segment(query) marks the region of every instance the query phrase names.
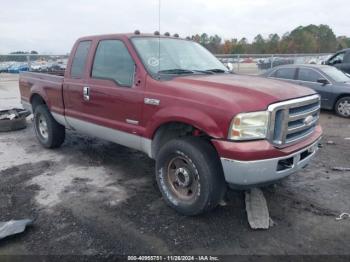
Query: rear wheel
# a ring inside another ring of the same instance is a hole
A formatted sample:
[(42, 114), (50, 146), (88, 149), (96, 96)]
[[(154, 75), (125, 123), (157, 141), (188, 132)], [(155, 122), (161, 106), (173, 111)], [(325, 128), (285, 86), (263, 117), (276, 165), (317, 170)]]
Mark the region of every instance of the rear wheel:
[(60, 124), (53, 118), (46, 105), (37, 105), (34, 110), (34, 127), (37, 139), (44, 147), (49, 148), (56, 148), (60, 146), (64, 142), (65, 138), (65, 127)]
[(341, 98), (336, 102), (335, 109), (336, 112), (339, 116), (349, 118), (350, 116), (350, 98), (348, 95), (347, 97), (343, 97)]
[(174, 139), (163, 146), (157, 155), (156, 162), (156, 174), (157, 182), (164, 199), (168, 205), (180, 213), (186, 215), (196, 215), (210, 210), (216, 207), (225, 194), (226, 186), (221, 165), (219, 159), (215, 150), (210, 143), (196, 137), (185, 137), (187, 138)]

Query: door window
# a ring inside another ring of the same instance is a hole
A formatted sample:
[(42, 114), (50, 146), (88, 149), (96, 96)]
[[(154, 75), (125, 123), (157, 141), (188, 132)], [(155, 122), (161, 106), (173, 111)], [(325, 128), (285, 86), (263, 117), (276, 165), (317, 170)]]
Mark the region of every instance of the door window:
[(319, 73), (314, 70), (305, 68), (300, 68), (299, 71), (299, 75), (298, 79), (302, 81), (313, 82), (317, 82), (317, 80), (325, 78), (319, 74)]
[(83, 75), (86, 63), (89, 50), (91, 45), (91, 41), (82, 41), (79, 43), (74, 56), (71, 68), (71, 77), (74, 78), (81, 78)]
[(285, 79), (294, 79), (295, 73), (295, 68), (281, 68), (283, 69), (278, 69), (278, 70), (274, 72), (273, 77)]
[(344, 63), (350, 63), (350, 51), (349, 51), (344, 55), (343, 62)]
[(95, 56), (92, 71), (92, 78), (105, 79), (115, 81), (118, 85), (131, 87), (133, 80), (135, 64), (127, 49), (122, 41), (118, 40), (101, 40), (98, 45)]
[(341, 53), (340, 53), (336, 55), (332, 58), (329, 60), (329, 64), (338, 64), (343, 62), (344, 57), (345, 53), (343, 52)]

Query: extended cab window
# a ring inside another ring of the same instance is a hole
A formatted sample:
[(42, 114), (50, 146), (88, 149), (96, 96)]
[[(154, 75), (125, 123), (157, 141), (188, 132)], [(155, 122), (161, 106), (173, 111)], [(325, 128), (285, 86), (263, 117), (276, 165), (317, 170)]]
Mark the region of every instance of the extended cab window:
[(299, 70), (299, 75), (298, 79), (302, 81), (315, 82), (320, 79), (323, 78), (319, 73), (311, 69), (301, 68)]
[(71, 77), (76, 78), (81, 78), (83, 75), (89, 50), (90, 49), (91, 41), (83, 41), (79, 43), (74, 56), (71, 68)]
[(115, 81), (118, 85), (125, 86), (132, 86), (135, 65), (133, 60), (123, 42), (116, 40), (101, 40), (98, 45), (95, 56), (92, 70), (92, 74), (91, 74), (93, 78), (106, 79)]
[(274, 72), (272, 76), (277, 78), (288, 79), (294, 79), (295, 73), (295, 68), (282, 68), (284, 69), (279, 69)]

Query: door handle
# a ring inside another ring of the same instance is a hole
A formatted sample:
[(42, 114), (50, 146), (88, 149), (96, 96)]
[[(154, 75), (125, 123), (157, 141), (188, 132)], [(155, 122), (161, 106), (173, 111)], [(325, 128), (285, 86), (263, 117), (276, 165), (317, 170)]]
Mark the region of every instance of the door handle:
[(84, 88), (83, 86), (83, 98), (85, 101), (89, 101), (90, 99), (90, 94), (89, 87), (85, 86)]

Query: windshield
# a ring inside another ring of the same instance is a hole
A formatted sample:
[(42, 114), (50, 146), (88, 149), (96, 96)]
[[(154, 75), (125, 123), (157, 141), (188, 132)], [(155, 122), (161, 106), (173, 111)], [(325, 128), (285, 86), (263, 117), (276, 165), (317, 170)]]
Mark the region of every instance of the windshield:
[(322, 71), (332, 78), (334, 81), (339, 82), (349, 82), (350, 80), (350, 78), (345, 74), (341, 71), (337, 69), (334, 67), (326, 67), (328, 68), (323, 68)]
[(152, 74), (155, 75), (159, 73), (172, 74), (210, 73), (221, 73), (228, 72), (227, 69), (218, 59), (202, 46), (194, 42), (180, 39), (149, 37), (134, 37), (132, 41), (147, 70)]

